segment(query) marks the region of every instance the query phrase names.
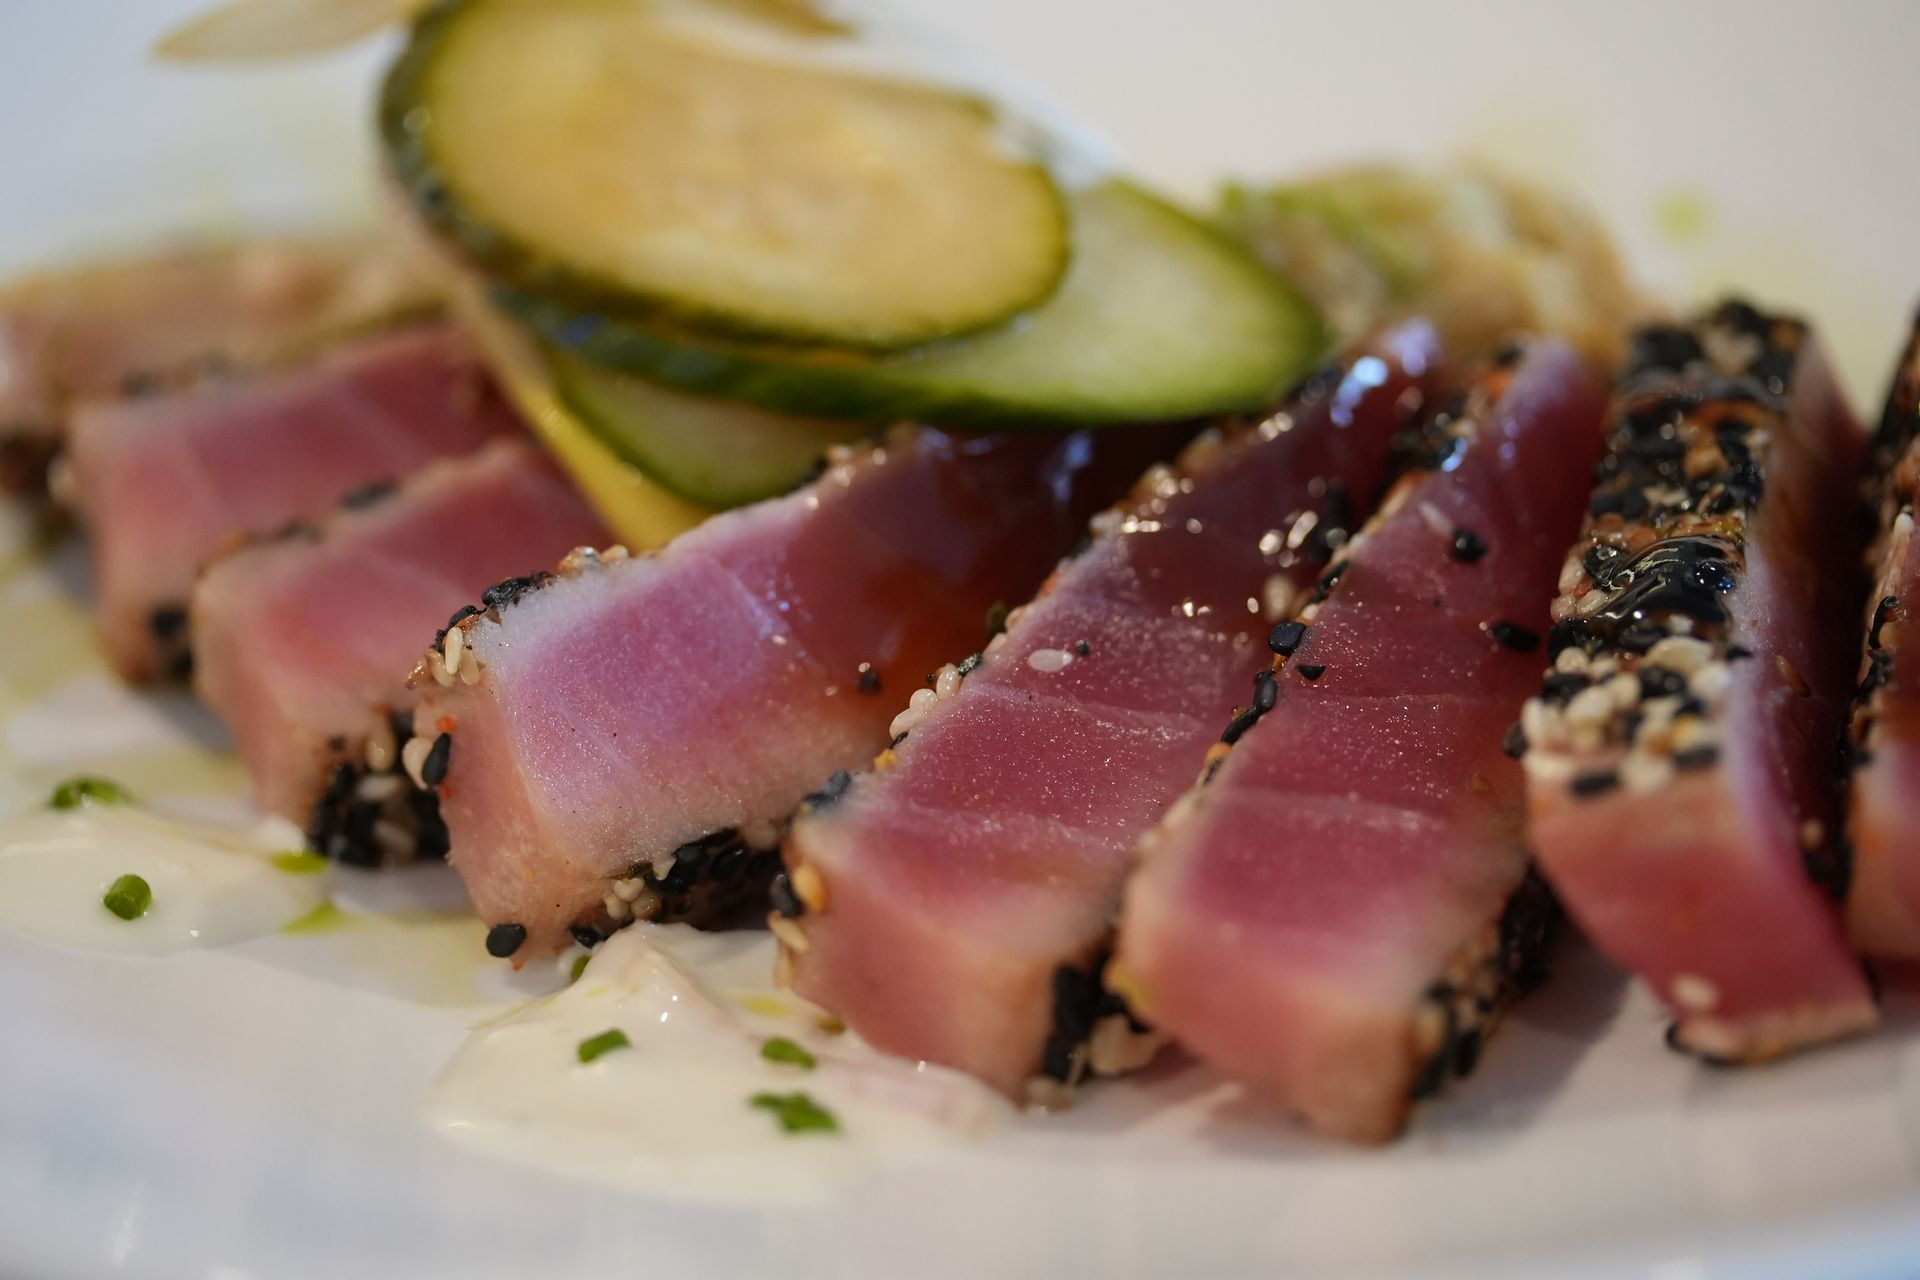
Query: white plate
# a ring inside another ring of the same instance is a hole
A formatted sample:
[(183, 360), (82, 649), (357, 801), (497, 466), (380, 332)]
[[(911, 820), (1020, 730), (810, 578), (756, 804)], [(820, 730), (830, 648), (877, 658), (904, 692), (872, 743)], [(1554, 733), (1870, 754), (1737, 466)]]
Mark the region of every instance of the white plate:
[[(1494, 1038), (1480, 1071), (1386, 1151), (1347, 1151), (1308, 1139), (1193, 1068), (1091, 1092), (1071, 1115), (1030, 1122), (948, 1161), (886, 1177), (827, 1209), (746, 1210), (648, 1200), (500, 1165), (438, 1142), (419, 1124), (420, 1095), (485, 1003), (514, 993), (478, 959), (478, 925), (461, 922), (391, 933), (285, 938), (160, 961), (71, 953), (0, 935), (0, 1275), (21, 1276), (663, 1275), (897, 1276), (1384, 1275), (1906, 1276), (1920, 1268), (1920, 998), (1892, 995), (1887, 1035), (1761, 1071), (1716, 1073), (1665, 1053), (1652, 1004), (1581, 948), (1567, 947), (1556, 979)], [(1476, 150), (1582, 190), (1610, 216), (1644, 275), (1683, 297), (1726, 282), (1811, 312), (1833, 337), (1858, 396), (1876, 396), (1920, 279), (1920, 171), (1910, 128), (1920, 116), (1920, 6), (1540, 3), (1454, 5), (973, 0), (962, 36), (1088, 117), (1150, 174), (1193, 193), (1223, 171), (1257, 175), (1308, 162)], [(377, 50), (290, 70), (211, 73), (146, 68), (140, 52), (181, 0), (7, 0), (0, 46), (0, 269), (184, 231), (335, 220), (367, 205), (367, 84)], [(71, 545), (54, 562), (0, 582), (0, 813), (23, 808), (79, 765), (218, 805), (239, 794), (240, 778), (206, 719), (182, 699), (123, 694), (85, 654), (84, 573)], [(23, 534), (0, 516), (0, 548)]]

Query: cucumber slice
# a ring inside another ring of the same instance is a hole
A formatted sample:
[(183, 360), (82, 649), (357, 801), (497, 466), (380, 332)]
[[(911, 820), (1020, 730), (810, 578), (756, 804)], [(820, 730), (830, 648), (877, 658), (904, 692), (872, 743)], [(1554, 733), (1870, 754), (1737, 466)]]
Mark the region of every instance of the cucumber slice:
[(830, 447), (868, 434), (873, 423), (803, 417), (669, 389), (649, 381), (607, 371), (557, 352), (548, 353), (556, 391), (572, 413), (610, 449), (679, 497), (716, 510), (742, 505), (787, 492), (813, 473)]
[(382, 129), (394, 175), (427, 221), (493, 275), (588, 308), (710, 335), (891, 350), (983, 328), (1042, 301), (1060, 282), (1070, 256), (1063, 200), (1044, 167), (1014, 151), (1003, 122), (984, 101), (948, 90), (863, 76), (802, 55), (830, 34), (796, 35), (792, 14), (771, 0), (768, 18), (756, 22), (751, 4), (712, 5), (699, 25), (664, 0), (454, 0), (427, 13), (388, 79), (382, 100)]
[(551, 374), (535, 345), (509, 320), (492, 311), (477, 289), (458, 281), (457, 274), (448, 276), (449, 299), (456, 314), (478, 341), (499, 384), (550, 453), (557, 460), (613, 532), (632, 551), (656, 549), (706, 519), (713, 511), (669, 490), (610, 450), (559, 397)]
[(862, 418), (918, 418), (955, 428), (1038, 429), (1172, 420), (1265, 408), (1321, 357), (1329, 341), (1313, 307), (1241, 248), (1204, 223), (1128, 183), (1111, 180), (1072, 197), (1074, 260), (1060, 289), (1041, 308), (993, 331), (929, 348), (878, 356), (704, 342), (668, 329), (623, 323), (537, 294), (497, 288), (494, 299), (548, 341), (587, 361), (695, 391), (802, 414)]

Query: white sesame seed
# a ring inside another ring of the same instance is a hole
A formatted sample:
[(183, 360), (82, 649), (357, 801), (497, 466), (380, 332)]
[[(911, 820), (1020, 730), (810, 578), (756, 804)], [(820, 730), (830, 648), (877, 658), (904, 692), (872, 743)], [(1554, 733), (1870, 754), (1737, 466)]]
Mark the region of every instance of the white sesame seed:
[(1575, 761), (1567, 756), (1531, 749), (1522, 760), (1527, 776), (1532, 780), (1557, 782), (1569, 780), (1576, 771)]
[(1087, 1046), (1089, 1067), (1095, 1075), (1116, 1076), (1146, 1067), (1166, 1041), (1164, 1036), (1151, 1032), (1135, 1032), (1124, 1014), (1113, 1014), (1097, 1021), (1090, 1035)]
[(436, 684), (443, 688), (451, 688), (455, 682), (455, 678), (445, 670), (443, 663), (435, 660), (435, 655), (429, 651), (428, 659), (425, 664)]
[(1700, 639), (1684, 636), (1668, 636), (1658, 641), (1646, 652), (1645, 662), (1670, 669), (1683, 675), (1690, 675), (1706, 664), (1712, 657), (1712, 647)]
[(644, 882), (638, 877), (627, 877), (613, 881), (611, 887), (611, 892), (624, 903), (631, 903), (644, 888)]
[(385, 859), (389, 861), (400, 861), (410, 857), (417, 851), (413, 833), (396, 823), (384, 818), (374, 822), (371, 832), (375, 844), (379, 846)]
[(610, 918), (617, 922), (623, 921), (629, 916), (631, 909), (628, 900), (621, 898), (614, 892), (609, 891), (603, 898), (603, 907)]
[(1677, 717), (1672, 726), (1671, 738), (1672, 748), (1676, 753), (1712, 744), (1713, 736), (1708, 724), (1697, 714)]
[(934, 691), (938, 700), (950, 698), (959, 692), (964, 678), (953, 664), (948, 664), (941, 669), (937, 676)]
[(465, 637), (463, 629), (457, 625), (448, 629), (443, 643), (443, 665), (445, 673), (450, 677), (458, 674), (465, 649)]
[(422, 771), (425, 761), (433, 746), (432, 739), (416, 735), (408, 741), (402, 749), (401, 757), (404, 770), (418, 789), (425, 790), (427, 786), (422, 775)]
[(1044, 674), (1055, 674), (1065, 670), (1073, 661), (1073, 655), (1066, 650), (1044, 648), (1031, 651), (1027, 658), (1027, 664), (1031, 669)]
[(1543, 749), (1559, 745), (1564, 739), (1564, 729), (1563, 718), (1559, 711), (1540, 699), (1534, 698), (1524, 704), (1521, 715), (1522, 731), (1530, 748)]
[(1630, 710), (1640, 701), (1640, 687), (1637, 677), (1627, 673), (1620, 673), (1609, 678), (1602, 687), (1610, 698), (1616, 710)]
[(657, 880), (666, 878), (672, 871), (677, 860), (675, 854), (671, 852), (656, 855), (649, 864)]
[(1558, 591), (1564, 595), (1569, 595), (1579, 587), (1584, 580), (1586, 575), (1582, 561), (1578, 557), (1568, 559), (1563, 566), (1558, 583)]
[(1575, 616), (1584, 618), (1598, 612), (1608, 604), (1610, 598), (1606, 592), (1595, 588), (1579, 598), (1575, 608)]
[(1718, 1004), (1720, 994), (1716, 985), (1705, 977), (1689, 973), (1682, 973), (1675, 976), (1671, 984), (1672, 1001), (1683, 1009), (1698, 1012), (1710, 1010)]
[(1563, 713), (1569, 725), (1575, 728), (1603, 724), (1612, 717), (1614, 706), (1613, 698), (1604, 687), (1592, 686), (1577, 693), (1568, 703)]
[(769, 929), (784, 948), (798, 954), (803, 954), (810, 950), (811, 943), (804, 930), (797, 922), (776, 912), (771, 912), (768, 918)]
[(778, 824), (771, 820), (762, 818), (743, 823), (737, 828), (737, 834), (744, 844), (755, 850), (766, 850), (776, 848), (780, 842), (781, 834)]
[(382, 803), (400, 794), (405, 784), (398, 775), (385, 773), (364, 775), (355, 786), (355, 795), (358, 800)]
[(1555, 659), (1555, 669), (1563, 673), (1584, 673), (1588, 668), (1591, 661), (1583, 649), (1570, 646), (1559, 653)]
[(1729, 664), (1722, 662), (1713, 662), (1695, 671), (1689, 681), (1689, 690), (1710, 705), (1717, 705), (1724, 697), (1730, 688), (1733, 680), (1733, 670)]
[(397, 747), (394, 730), (390, 720), (382, 714), (376, 718), (368, 734), (363, 754), (368, 769), (377, 772), (386, 772), (392, 765)]
[(1622, 785), (1629, 791), (1642, 793), (1656, 791), (1666, 786), (1674, 777), (1674, 769), (1670, 759), (1643, 751), (1635, 751), (1628, 754), (1621, 763), (1618, 773)]

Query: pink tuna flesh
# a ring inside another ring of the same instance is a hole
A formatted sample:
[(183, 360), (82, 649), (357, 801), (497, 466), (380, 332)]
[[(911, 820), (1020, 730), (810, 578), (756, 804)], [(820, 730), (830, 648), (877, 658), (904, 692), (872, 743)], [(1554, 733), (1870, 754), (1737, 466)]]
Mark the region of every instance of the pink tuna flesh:
[(101, 638), (113, 665), (129, 679), (147, 679), (184, 664), (186, 606), (197, 569), (227, 548), (295, 521), (316, 519), (357, 487), (405, 477), (437, 457), (470, 452), (490, 438), (517, 430), (517, 421), (491, 388), (466, 337), (450, 329), (431, 326), (368, 339), (338, 348), (291, 372), (245, 378), (148, 401), (124, 401), (83, 411), (74, 420), (69, 450), (76, 495), (92, 535)]
[(286, 240), (187, 250), (34, 277), (0, 291), (0, 489), (25, 484), (60, 438), (66, 415), (75, 404), (187, 383), (211, 371), (284, 362), (324, 340), (428, 308), (433, 299), (392, 251), (372, 243)]
[(807, 945), (788, 954), (797, 989), (887, 1051), (961, 1068), (1016, 1096), (1037, 1072), (1064, 1083), (1081, 1075), (1088, 1028), (1072, 994), (1090, 986), (1137, 837), (1190, 782), (1268, 653), (1266, 597), (1304, 591), (1348, 529), (1386, 481), (1392, 440), (1424, 398), (1438, 355), (1425, 325), (1403, 328), (1318, 380), (1276, 416), (1201, 439), (1174, 468), (1155, 468), (1123, 504), (1096, 520), (1092, 544), (1059, 567), (1038, 599), (1016, 611), (1005, 634), (904, 714), (885, 771), (858, 779), (841, 800), (797, 820), (784, 852), (793, 879), (816, 906), (795, 923)]
[(1525, 712), (1531, 838), (1543, 870), (1571, 914), (1600, 949), (1642, 977), (1675, 1015), (1674, 1044), (1714, 1059), (1756, 1061), (1873, 1026), (1875, 1004), (1836, 913), (1837, 753), (1859, 640), (1861, 548), (1853, 518), (1864, 441), (1805, 326), (1731, 302), (1687, 328), (1643, 330), (1610, 412), (1609, 455), (1584, 534), (1573, 547), (1555, 604), (1556, 673)]
[(572, 558), (559, 577), (509, 592), (458, 628), (465, 661), (479, 661), (478, 682), (425, 686), (414, 730), (450, 755), (438, 788), (456, 865), (481, 915), (534, 953), (565, 945), (570, 927), (599, 931), (637, 915), (708, 917), (773, 870), (779, 828), (798, 803), (837, 771), (863, 768), (883, 746), (898, 700), (948, 658), (980, 643), (985, 616), (999, 602), (1026, 598), (1095, 510), (1180, 438), (1166, 431), (1113, 430), (1065, 437), (971, 439), (905, 428), (791, 495), (717, 516), (653, 556), (632, 559)]
[[(195, 584), (191, 612), (196, 691), (230, 727), (262, 808), (316, 828), (310, 831), (319, 852), (364, 864), (407, 853), (408, 823), (391, 817), (375, 839), (384, 801), (402, 788), (391, 718), (413, 706), (406, 681), (426, 635), (488, 586), (510, 573), (553, 563), (576, 546), (602, 544), (607, 535), (585, 504), (546, 458), (528, 443), (508, 437), (465, 456), (433, 462), (393, 490), (336, 510), (316, 522), (249, 545), (217, 560)], [(316, 804), (337, 774), (342, 795), (316, 813)]]
[(1355, 1140), (1383, 1140), (1401, 1127), (1413, 1096), (1472, 1066), (1490, 1018), (1529, 973), (1548, 907), (1530, 880), (1522, 832), (1524, 777), (1502, 748), (1503, 733), (1542, 674), (1541, 636), (1565, 541), (1577, 526), (1590, 462), (1597, 453), (1603, 396), (1569, 348), (1547, 341), (1483, 376), (1462, 403), (1424, 429), (1433, 468), (1411, 472), (1338, 563), (1323, 600), (1304, 609), (1305, 640), (1271, 675), (1272, 710), (1237, 727), (1242, 737), (1141, 844), (1141, 864), (1129, 883), (1109, 983), (1144, 1018), (1223, 1072), (1296, 1110), (1319, 1130)]
[(1845, 918), (1853, 942), (1870, 955), (1920, 961), (1920, 825), (1913, 821), (1914, 806), (1920, 798), (1920, 533), (1915, 526), (1916, 495), (1920, 495), (1920, 320), (1917, 326), (1896, 374), (1873, 450), (1874, 481), (1880, 501), (1880, 535), (1875, 549), (1876, 585), (1872, 595), (1852, 727), (1853, 767), (1848, 833), (1852, 856)]

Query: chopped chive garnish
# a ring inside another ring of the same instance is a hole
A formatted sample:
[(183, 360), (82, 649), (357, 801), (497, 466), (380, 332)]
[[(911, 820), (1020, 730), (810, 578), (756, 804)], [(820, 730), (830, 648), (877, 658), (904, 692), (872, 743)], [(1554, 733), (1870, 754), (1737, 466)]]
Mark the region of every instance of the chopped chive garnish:
[(750, 1105), (773, 1113), (784, 1131), (791, 1134), (811, 1132), (839, 1132), (839, 1124), (835, 1116), (803, 1092), (781, 1094), (763, 1092), (751, 1096)]
[(814, 1055), (792, 1039), (782, 1036), (774, 1036), (765, 1041), (761, 1049), (761, 1056), (768, 1061), (791, 1064), (811, 1071), (817, 1064)]
[(591, 958), (587, 953), (575, 957), (571, 964), (569, 980), (570, 984), (578, 981), (585, 970)]
[(272, 855), (270, 861), (275, 868), (288, 874), (305, 875), (319, 874), (325, 870), (328, 864), (326, 859), (315, 853), (304, 851), (286, 851)]
[(55, 810), (71, 810), (87, 804), (111, 805), (128, 802), (131, 798), (126, 790), (112, 780), (82, 775), (63, 782), (53, 790), (49, 803)]
[(103, 896), (103, 904), (111, 912), (122, 920), (131, 921), (141, 917), (149, 910), (152, 900), (152, 891), (148, 882), (138, 875), (126, 874), (116, 879)]
[(625, 1032), (617, 1028), (612, 1028), (580, 1042), (577, 1048), (578, 1059), (582, 1064), (589, 1063), (606, 1053), (618, 1049), (630, 1047), (630, 1041)]

